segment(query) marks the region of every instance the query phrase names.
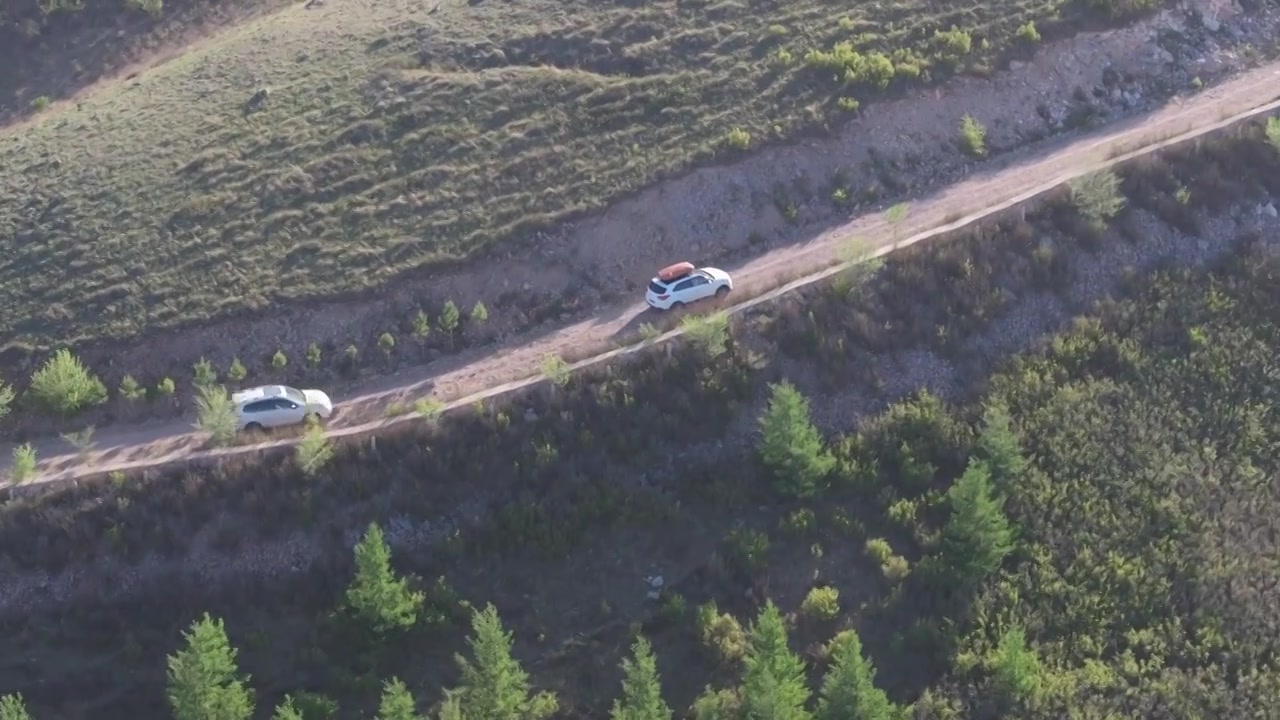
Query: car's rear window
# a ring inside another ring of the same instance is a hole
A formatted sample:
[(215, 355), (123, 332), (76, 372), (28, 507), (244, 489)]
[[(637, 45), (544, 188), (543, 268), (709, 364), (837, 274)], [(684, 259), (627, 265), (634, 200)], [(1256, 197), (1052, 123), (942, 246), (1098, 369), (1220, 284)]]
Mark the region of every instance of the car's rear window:
[(667, 287), (656, 281), (652, 281), (649, 285), (649, 290), (657, 294), (663, 294), (667, 292)]

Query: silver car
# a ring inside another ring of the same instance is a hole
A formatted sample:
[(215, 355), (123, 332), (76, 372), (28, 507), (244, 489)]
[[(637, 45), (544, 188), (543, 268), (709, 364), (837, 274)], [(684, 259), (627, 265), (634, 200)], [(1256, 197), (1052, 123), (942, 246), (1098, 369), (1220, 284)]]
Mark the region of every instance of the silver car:
[(271, 385), (252, 388), (232, 394), (231, 398), (236, 410), (239, 430), (262, 430), (304, 423), (308, 414), (314, 414), (323, 419), (329, 418), (333, 412), (332, 402), (326, 393), (316, 389), (301, 390), (281, 385)]

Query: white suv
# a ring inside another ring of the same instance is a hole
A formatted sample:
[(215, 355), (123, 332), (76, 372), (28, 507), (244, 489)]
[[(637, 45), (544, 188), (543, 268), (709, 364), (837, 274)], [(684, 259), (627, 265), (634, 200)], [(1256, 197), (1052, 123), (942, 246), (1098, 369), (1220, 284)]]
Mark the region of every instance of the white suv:
[(691, 263), (683, 262), (662, 269), (649, 283), (646, 298), (648, 305), (660, 310), (679, 308), (687, 304), (709, 297), (722, 298), (732, 290), (732, 278), (724, 271), (713, 267), (695, 268)]
[(303, 423), (309, 413), (325, 419), (329, 418), (333, 411), (332, 402), (326, 393), (315, 389), (301, 390), (286, 386), (275, 385), (256, 387), (232, 394), (231, 399), (236, 409), (239, 430), (261, 430)]

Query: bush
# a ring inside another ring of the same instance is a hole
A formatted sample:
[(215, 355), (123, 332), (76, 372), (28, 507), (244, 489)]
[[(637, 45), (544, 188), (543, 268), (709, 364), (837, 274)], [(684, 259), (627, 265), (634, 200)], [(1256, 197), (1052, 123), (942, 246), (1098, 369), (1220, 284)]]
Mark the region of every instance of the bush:
[(570, 366), (564, 359), (557, 355), (549, 355), (544, 360), (541, 366), (542, 373), (551, 383), (557, 387), (565, 387), (572, 378), (572, 371)]
[(273, 356), (271, 362), (273, 369), (280, 371), (286, 368), (288, 364), (288, 359), (282, 350), (277, 350)]
[(305, 361), (308, 366), (312, 368), (318, 368), (322, 360), (322, 352), (320, 347), (315, 343), (311, 343), (308, 348), (305, 355)]
[(65, 415), (70, 415), (104, 402), (107, 398), (106, 386), (82, 364), (68, 349), (58, 350), (32, 377), (28, 393), (34, 404), (40, 409)]
[(736, 691), (727, 689), (714, 690), (708, 685), (691, 705), (690, 710), (693, 720), (735, 720), (741, 717), (742, 713), (740, 696)]
[(728, 343), (730, 335), (728, 315), (722, 311), (706, 315), (689, 315), (683, 318), (680, 324), (680, 329), (700, 353), (708, 359), (714, 359), (728, 352)]
[(414, 404), (414, 411), (421, 415), (427, 422), (436, 422), (445, 409), (445, 404), (433, 398), (427, 397), (418, 399)]
[(31, 108), (36, 112), (41, 112), (47, 109), (52, 104), (52, 99), (48, 96), (42, 96), (35, 97), (31, 102)]
[(839, 612), (839, 591), (833, 587), (820, 587), (811, 589), (807, 594), (801, 605), (800, 612), (806, 616), (821, 621), (829, 621), (835, 618)]
[(12, 452), (12, 460), (10, 476), (11, 482), (16, 485), (21, 485), (36, 474), (37, 463), (37, 454), (33, 446), (28, 442), (14, 448)]
[(740, 623), (729, 613), (719, 613), (716, 603), (712, 601), (699, 607), (697, 611), (697, 623), (698, 633), (702, 643), (714, 652), (723, 662), (730, 663), (738, 661), (745, 656), (747, 648), (747, 636)]
[(477, 301), (471, 310), (470, 317), (472, 321), (477, 324), (484, 324), (489, 318), (489, 314), (486, 306), (481, 301)]
[(219, 446), (229, 445), (234, 441), (237, 433), (238, 420), (234, 406), (225, 388), (218, 385), (203, 385), (198, 387), (196, 400), (197, 416), (196, 429), (210, 434), (212, 442)]
[(247, 370), (238, 357), (234, 357), (227, 372), (228, 379), (238, 382), (244, 380), (247, 376)]
[(883, 564), (894, 555), (892, 548), (888, 541), (882, 538), (871, 538), (866, 541), (865, 546), (865, 550), (868, 556), (879, 564)]
[(762, 462), (774, 477), (775, 487), (784, 494), (800, 497), (810, 497), (822, 489), (829, 474), (835, 467), (835, 459), (824, 447), (822, 438), (810, 420), (808, 401), (788, 382), (771, 385), (770, 404), (760, 419), (761, 434), (758, 449)]
[(885, 89), (896, 75), (893, 61), (882, 53), (874, 52), (863, 54), (854, 49), (852, 43), (842, 42), (834, 45), (830, 51), (813, 50), (806, 54), (804, 61), (808, 68), (832, 72), (837, 79), (847, 84), (865, 85), (879, 89)]
[(1040, 42), (1041, 37), (1035, 25), (1034, 21), (1029, 21), (1017, 29), (1015, 36), (1018, 40), (1028, 44), (1035, 44)]
[(194, 383), (198, 386), (205, 386), (217, 384), (217, 372), (213, 367), (212, 363), (202, 356), (193, 366), (193, 373)]
[(985, 142), (986, 131), (985, 127), (970, 115), (965, 115), (961, 122), (961, 146), (964, 151), (975, 158), (985, 157), (987, 153)]
[(431, 325), (430, 316), (420, 308), (416, 313), (412, 321), (413, 327), (412, 334), (414, 338), (420, 345), (424, 344), (429, 337), (431, 332)]
[(0, 382), (0, 419), (4, 418), (10, 413), (15, 394), (12, 388), (6, 384), (7, 383)]
[(313, 414), (307, 417), (307, 428), (302, 439), (296, 447), (295, 457), (298, 466), (305, 475), (313, 476), (332, 460), (335, 452), (333, 447), (320, 424)]
[(1120, 178), (1111, 170), (1103, 170), (1073, 180), (1068, 184), (1072, 200), (1081, 216), (1096, 230), (1103, 230), (1109, 221), (1124, 208), (1126, 201), (1120, 190)]
[(1280, 151), (1280, 118), (1274, 117), (1268, 117), (1265, 128), (1265, 135), (1272, 146)]
[(396, 344), (395, 337), (389, 332), (384, 332), (379, 337), (378, 342), (378, 346), (385, 356), (389, 358), (394, 350)]
[(156, 390), (159, 395), (163, 397), (172, 396), (176, 391), (176, 386), (173, 380), (168, 377), (166, 377), (157, 383)]
[(734, 128), (727, 133), (723, 142), (729, 147), (738, 150), (745, 150), (749, 148), (751, 144), (751, 134), (742, 128)]
[(972, 50), (972, 38), (969, 33), (953, 25), (949, 30), (944, 31), (940, 30), (934, 32), (934, 40), (939, 57), (942, 61), (954, 65), (959, 64)]
[(119, 388), (120, 395), (127, 400), (132, 401), (142, 400), (145, 396), (145, 391), (131, 375), (125, 375), (122, 379)]
[(438, 320), (439, 328), (448, 335), (452, 344), (453, 336), (458, 328), (460, 321), (460, 312), (454, 301), (450, 300), (444, 304)]
[(806, 508), (801, 508), (790, 513), (783, 521), (783, 527), (792, 534), (801, 535), (812, 529), (816, 522), (816, 516), (813, 510)]
[(728, 558), (738, 571), (747, 575), (751, 575), (760, 572), (766, 568), (770, 542), (767, 534), (756, 530), (744, 528), (736, 528), (727, 535), (726, 540), (728, 547)]

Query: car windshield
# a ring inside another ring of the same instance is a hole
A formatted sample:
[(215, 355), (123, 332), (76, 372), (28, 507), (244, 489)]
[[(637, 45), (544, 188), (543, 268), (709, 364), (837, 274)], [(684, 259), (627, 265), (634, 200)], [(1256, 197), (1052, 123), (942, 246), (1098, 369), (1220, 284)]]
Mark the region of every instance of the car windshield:
[(649, 285), (649, 290), (657, 294), (663, 294), (667, 292), (667, 287), (657, 281), (652, 281)]
[(284, 396), (293, 401), (299, 404), (305, 404), (306, 400), (304, 394), (300, 391), (291, 387), (286, 387), (283, 387)]

